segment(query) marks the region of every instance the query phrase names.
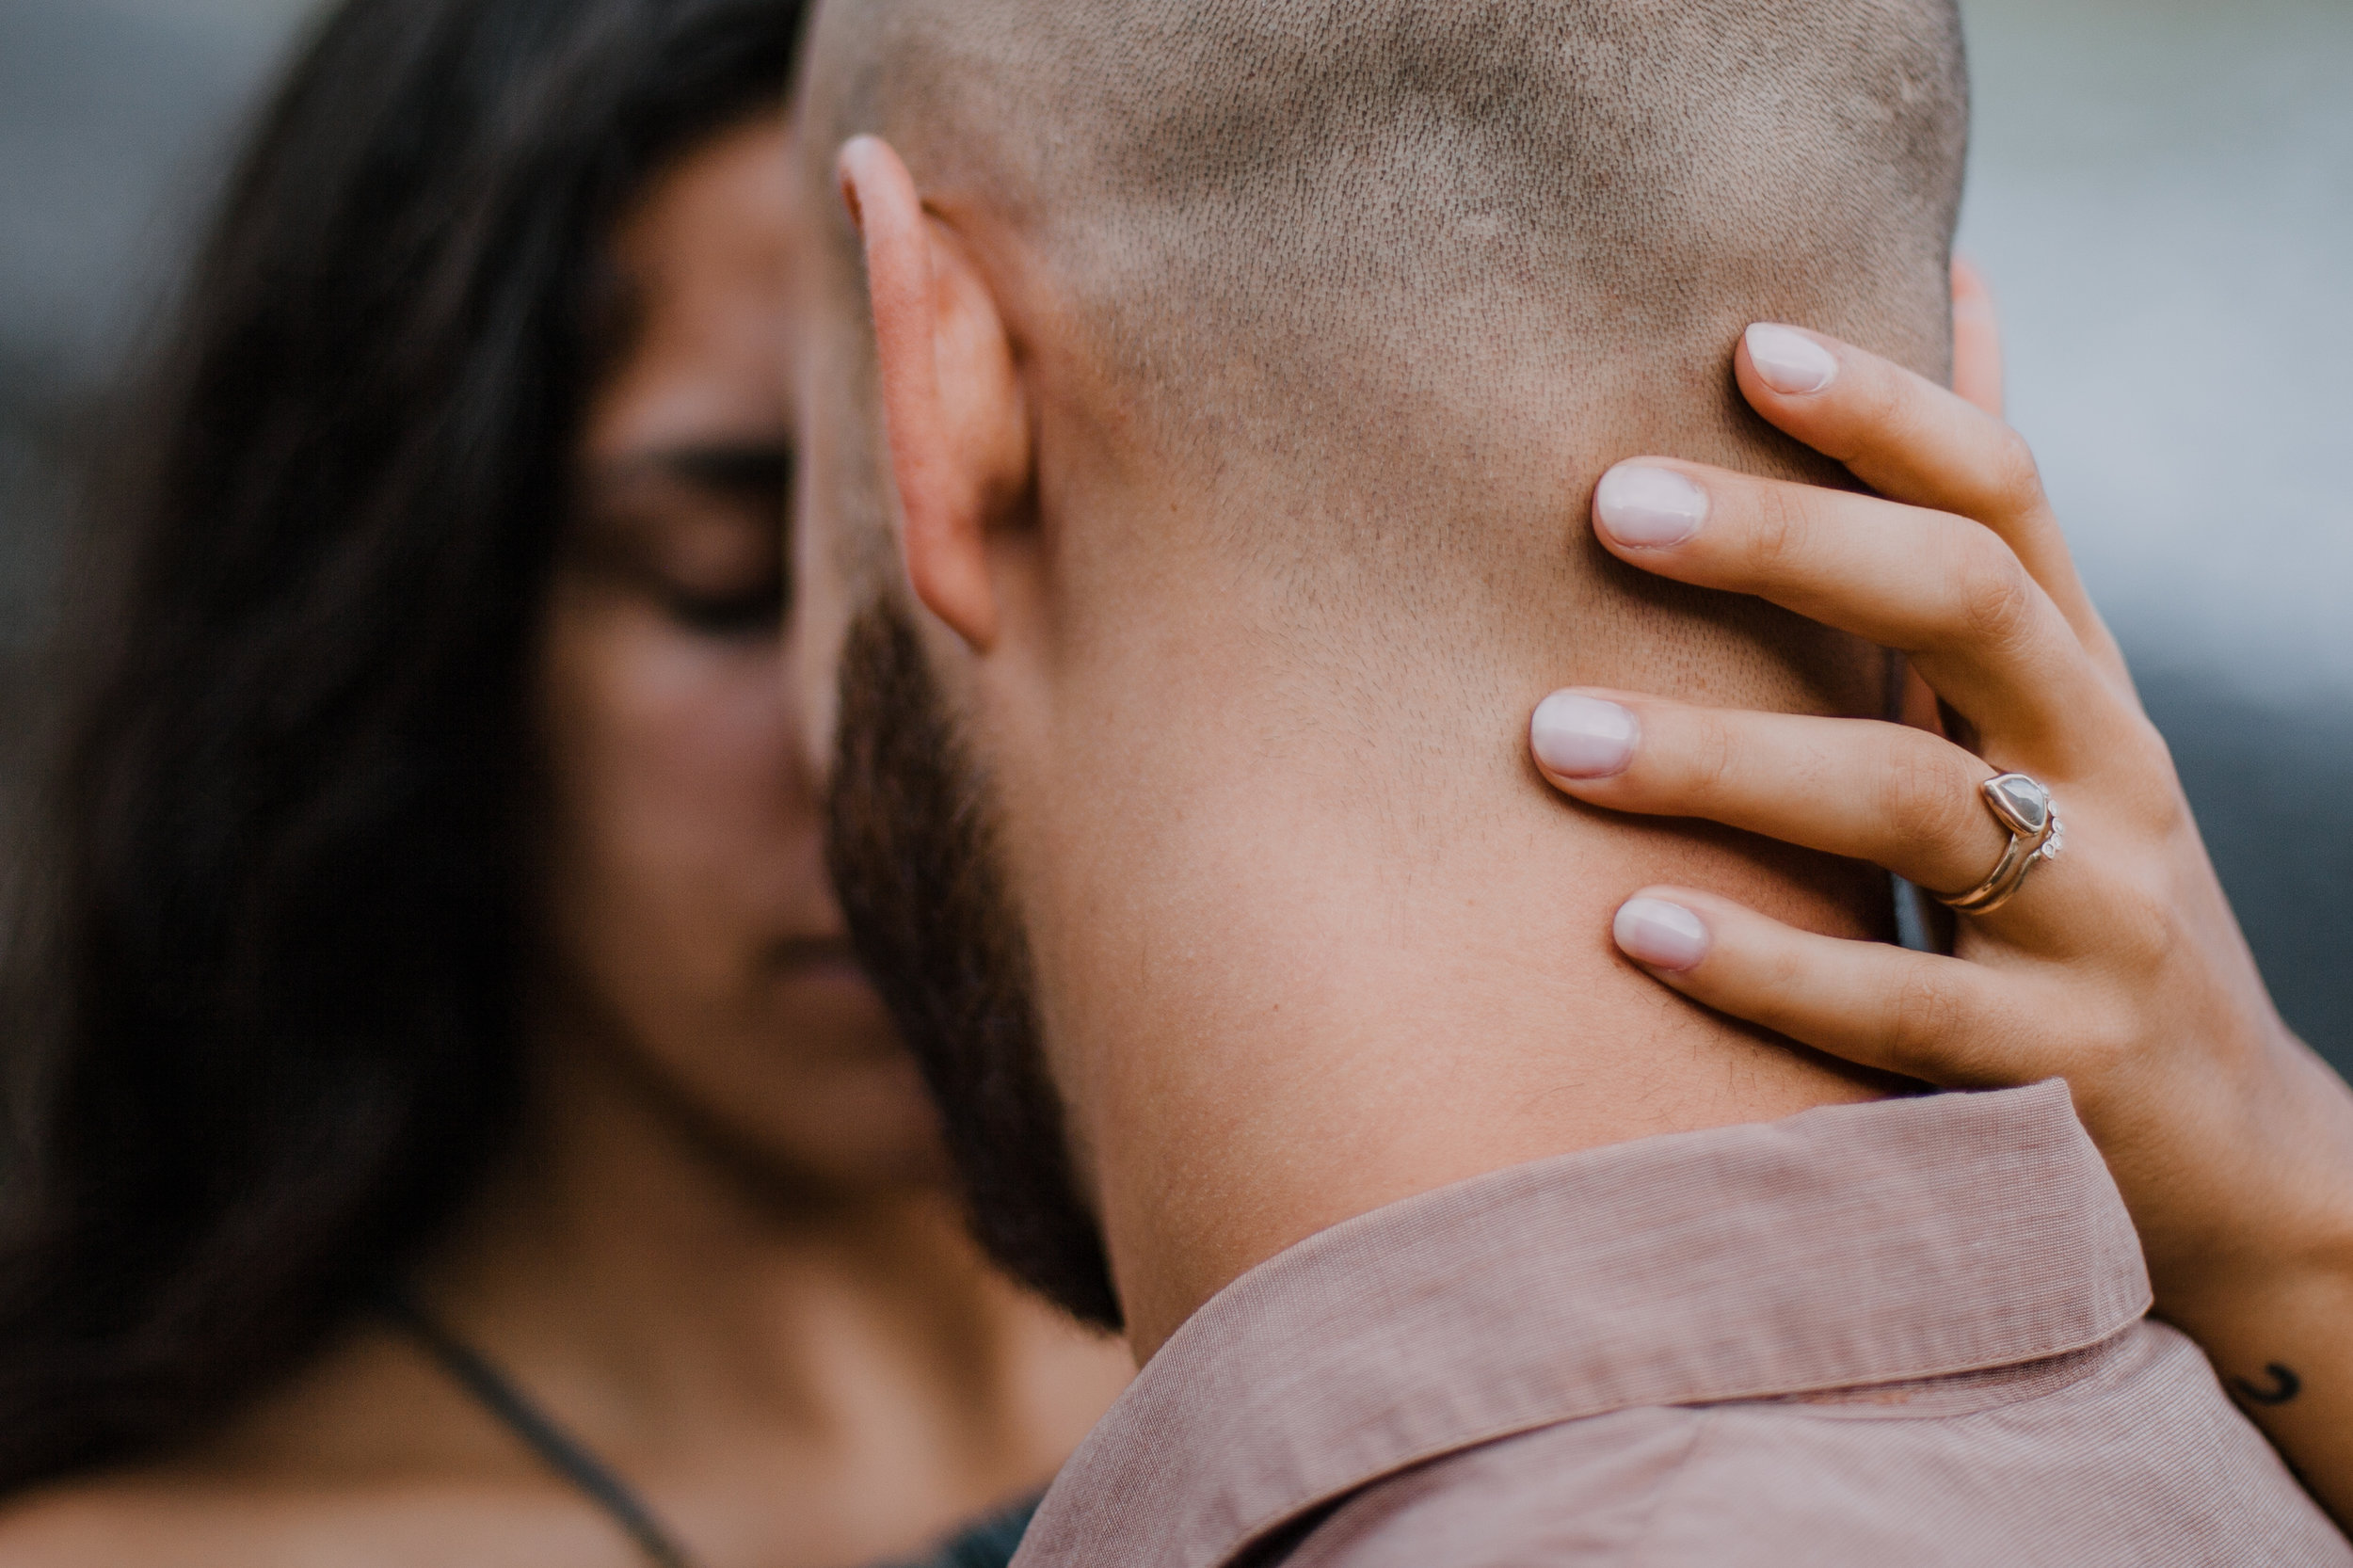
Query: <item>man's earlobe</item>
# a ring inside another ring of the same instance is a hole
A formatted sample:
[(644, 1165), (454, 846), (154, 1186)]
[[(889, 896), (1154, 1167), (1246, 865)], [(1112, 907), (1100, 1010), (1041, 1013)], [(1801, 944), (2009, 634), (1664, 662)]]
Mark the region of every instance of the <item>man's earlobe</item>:
[(1981, 271), (1971, 261), (1957, 256), (1952, 266), (1954, 338), (1953, 391), (1996, 419), (2004, 417), (2004, 360), (1997, 309), (1991, 290)]
[(887, 142), (866, 136), (845, 144), (837, 162), (842, 194), (863, 240), (875, 336), (880, 390), (903, 523), (901, 552), (916, 598), (980, 652), (994, 646), (1000, 600), (991, 574), (990, 534), (1028, 489), (1029, 433), (1023, 396), (1004, 323), (986, 280), (952, 231), (927, 211), (904, 163)]

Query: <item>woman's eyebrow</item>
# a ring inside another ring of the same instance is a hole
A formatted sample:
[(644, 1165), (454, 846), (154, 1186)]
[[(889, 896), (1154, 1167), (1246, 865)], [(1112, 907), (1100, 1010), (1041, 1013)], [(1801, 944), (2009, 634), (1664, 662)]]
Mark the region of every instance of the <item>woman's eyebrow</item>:
[(792, 470), (792, 449), (781, 443), (754, 442), (683, 446), (656, 451), (640, 460), (643, 466), (699, 488), (736, 493), (775, 490), (789, 483)]

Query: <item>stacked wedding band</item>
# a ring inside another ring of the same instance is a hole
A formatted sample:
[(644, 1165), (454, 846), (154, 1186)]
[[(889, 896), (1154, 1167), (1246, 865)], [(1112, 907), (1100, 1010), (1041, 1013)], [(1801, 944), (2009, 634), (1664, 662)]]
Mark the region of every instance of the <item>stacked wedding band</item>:
[(2040, 863), (2057, 858), (2063, 846), (2063, 829), (2048, 790), (2026, 775), (2011, 773), (1994, 777), (1980, 785), (1980, 794), (1997, 820), (2010, 833), (2010, 841), (1994, 870), (1980, 885), (1963, 893), (1939, 900), (1963, 915), (1985, 915), (2001, 907), (2019, 892), (2032, 870)]

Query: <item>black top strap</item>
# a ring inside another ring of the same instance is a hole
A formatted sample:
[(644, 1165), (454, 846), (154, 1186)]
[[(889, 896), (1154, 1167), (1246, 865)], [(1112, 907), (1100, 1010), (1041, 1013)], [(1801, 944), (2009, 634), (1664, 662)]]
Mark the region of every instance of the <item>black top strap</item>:
[(385, 1317), (408, 1334), (449, 1374), (541, 1459), (613, 1519), (656, 1568), (693, 1568), (692, 1561), (656, 1519), (650, 1510), (613, 1470), (568, 1434), (492, 1363), (443, 1328), (404, 1291), (386, 1290), (378, 1303)]
[[(453, 1335), (403, 1290), (379, 1291), (378, 1309), (387, 1320), (409, 1335), (435, 1362), (541, 1459), (604, 1512), (632, 1540), (654, 1568), (695, 1568), (692, 1561), (645, 1504), (617, 1475), (540, 1410), (499, 1367)], [(1039, 1504), (1033, 1499), (957, 1537), (920, 1568), (1007, 1568)]]

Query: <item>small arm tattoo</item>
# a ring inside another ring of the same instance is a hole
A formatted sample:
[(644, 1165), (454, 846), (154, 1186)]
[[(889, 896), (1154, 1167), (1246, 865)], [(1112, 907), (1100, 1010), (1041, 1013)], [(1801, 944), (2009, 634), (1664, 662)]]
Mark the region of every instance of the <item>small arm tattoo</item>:
[(2260, 1406), (2274, 1407), (2284, 1405), (2296, 1400), (2301, 1391), (2301, 1380), (2294, 1370), (2279, 1363), (2270, 1363), (2265, 1368), (2270, 1386), (2260, 1385), (2244, 1377), (2232, 1379), (2233, 1389), (2244, 1401)]

